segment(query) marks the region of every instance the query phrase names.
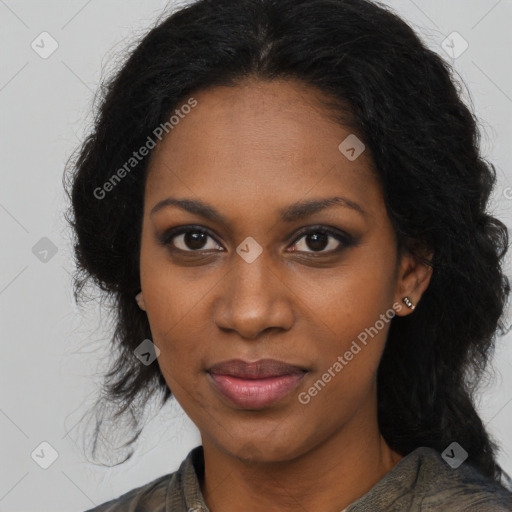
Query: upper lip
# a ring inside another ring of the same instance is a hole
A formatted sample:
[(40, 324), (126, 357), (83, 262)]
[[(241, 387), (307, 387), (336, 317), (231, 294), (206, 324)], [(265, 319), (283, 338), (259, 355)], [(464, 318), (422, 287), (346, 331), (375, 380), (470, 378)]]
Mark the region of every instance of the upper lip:
[(234, 376), (244, 378), (264, 378), (281, 376), (306, 372), (307, 369), (278, 360), (272, 359), (263, 359), (253, 362), (247, 362), (240, 359), (231, 359), (214, 364), (208, 371), (209, 373)]

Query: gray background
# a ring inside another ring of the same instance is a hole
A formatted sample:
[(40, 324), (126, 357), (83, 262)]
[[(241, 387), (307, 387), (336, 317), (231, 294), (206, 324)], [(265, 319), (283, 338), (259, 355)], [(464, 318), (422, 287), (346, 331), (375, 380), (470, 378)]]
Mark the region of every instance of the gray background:
[[(91, 126), (92, 98), (101, 78), (168, 5), (163, 1), (106, 0), (44, 1), (0, 0), (1, 64), (0, 68), (1, 152), (0, 227), (3, 239), (0, 268), (0, 306), (2, 357), (0, 361), (0, 511), (82, 511), (176, 469), (191, 448), (200, 443), (199, 433), (177, 404), (171, 403), (147, 425), (134, 460), (111, 470), (89, 464), (81, 452), (79, 419), (98, 391), (102, 369), (107, 360), (108, 318), (94, 302), (84, 313), (73, 305), (70, 276), (73, 266), (69, 233), (62, 216), (66, 203), (61, 181), (65, 161)], [(472, 101), (483, 126), (482, 153), (497, 166), (499, 180), (493, 198), (493, 212), (510, 227), (512, 212), (511, 137), (512, 127), (512, 73), (510, 65), (512, 0), (402, 0), (386, 2), (419, 31), (426, 43), (454, 64), (470, 91), (467, 101)], [(495, 358), (496, 378), (482, 390), (478, 408), (485, 423), (503, 447), (498, 461), (512, 475), (512, 331), (498, 340)], [(469, 45), (466, 51), (453, 60), (440, 45), (453, 31), (459, 32)], [(59, 455), (49, 469), (42, 469), (30, 456), (35, 451), (48, 460), (50, 449), (40, 448), (40, 442), (48, 442)], [(44, 59), (31, 46), (33, 41), (46, 51), (52, 47), (45, 30), (59, 44), (56, 52)]]

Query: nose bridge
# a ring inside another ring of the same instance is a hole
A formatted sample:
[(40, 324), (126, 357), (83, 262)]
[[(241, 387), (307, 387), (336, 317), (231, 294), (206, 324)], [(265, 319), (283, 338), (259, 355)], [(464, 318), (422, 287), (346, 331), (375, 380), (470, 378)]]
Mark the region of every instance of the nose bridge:
[(272, 264), (272, 259), (269, 254), (263, 251), (253, 259), (244, 257), (254, 249), (250, 247), (248, 252), (239, 254), (238, 251), (248, 248), (240, 244), (237, 253), (233, 255), (231, 271), (226, 276), (221, 299), (217, 304), (217, 309), (214, 313), (215, 322), (218, 327), (234, 330), (244, 337), (249, 338), (255, 338), (262, 331), (271, 327), (289, 328), (293, 321), (293, 316), (291, 306), (287, 296), (286, 288), (277, 275), (277, 271)]
[(259, 296), (267, 300), (271, 298), (272, 292), (272, 285), (270, 281), (276, 278), (272, 275), (276, 272), (271, 272), (268, 254), (262, 253), (253, 260), (247, 260), (238, 254), (234, 256), (232, 278), (233, 292), (239, 296), (239, 301), (245, 298), (249, 298), (253, 301)]

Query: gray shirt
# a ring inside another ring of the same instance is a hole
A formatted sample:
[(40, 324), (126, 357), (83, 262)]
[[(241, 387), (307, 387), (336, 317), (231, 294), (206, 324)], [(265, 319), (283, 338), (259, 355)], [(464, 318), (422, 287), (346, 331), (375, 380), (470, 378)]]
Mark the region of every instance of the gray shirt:
[[(512, 511), (512, 493), (500, 485), (487, 478), (466, 460), (457, 469), (453, 469), (445, 462), (437, 451), (428, 447), (419, 447), (403, 458), (378, 482), (366, 493), (347, 507), (343, 512), (376, 512), (380, 511), (393, 512), (431, 512), (435, 511), (466, 512), (499, 512)], [(177, 471), (160, 477), (119, 497), (85, 512), (209, 512), (202, 495), (199, 481), (204, 475), (204, 462), (202, 445), (191, 450)]]

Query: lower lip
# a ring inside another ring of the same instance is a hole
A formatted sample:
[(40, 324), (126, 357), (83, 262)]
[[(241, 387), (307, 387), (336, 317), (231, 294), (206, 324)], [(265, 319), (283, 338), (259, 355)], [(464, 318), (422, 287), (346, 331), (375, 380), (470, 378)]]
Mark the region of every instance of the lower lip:
[(245, 379), (226, 375), (214, 374), (209, 375), (217, 390), (225, 396), (233, 403), (239, 407), (244, 408), (259, 409), (267, 407), (277, 402), (292, 391), (298, 384), (305, 374), (304, 373), (257, 379)]

